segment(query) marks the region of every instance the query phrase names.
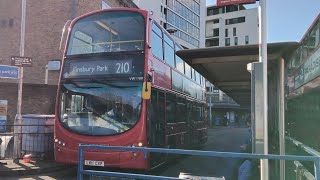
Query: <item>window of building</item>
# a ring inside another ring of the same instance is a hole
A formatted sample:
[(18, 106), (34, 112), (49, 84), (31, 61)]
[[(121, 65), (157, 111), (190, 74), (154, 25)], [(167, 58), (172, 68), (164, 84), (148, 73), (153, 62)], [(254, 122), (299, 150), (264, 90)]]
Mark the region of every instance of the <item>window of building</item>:
[(101, 2), (101, 8), (104, 9), (110, 8), (110, 6), (103, 0)]
[(246, 45), (249, 44), (249, 36), (247, 36), (249, 35), (245, 36), (245, 43)]
[(219, 14), (219, 8), (208, 8), (207, 11), (207, 16), (210, 16)]
[(227, 13), (230, 12), (238, 11), (239, 10), (239, 6), (237, 5), (229, 5), (231, 6), (226, 6), (226, 11)]
[(228, 25), (234, 24), (241, 23), (245, 22), (245, 17), (239, 17), (237, 18), (227, 19), (225, 20), (225, 24)]
[(219, 46), (219, 38), (213, 38), (211, 39), (206, 39), (206, 47)]
[(219, 36), (219, 28), (215, 28), (214, 30), (213, 28), (213, 37), (215, 37)]
[(170, 66), (175, 67), (174, 58), (175, 55), (174, 50), (174, 44), (173, 40), (172, 40), (167, 36), (169, 35), (164, 34), (164, 50), (165, 60)]
[(228, 37), (228, 29), (225, 29), (225, 37)]
[(234, 37), (234, 45), (238, 45), (238, 37)]
[(225, 38), (225, 46), (230, 46), (230, 38)]
[(162, 60), (163, 60), (163, 49), (162, 36), (162, 32), (160, 28), (154, 23), (152, 27), (152, 36), (151, 43), (152, 51), (153, 55)]
[(233, 36), (236, 36), (236, 28), (233, 28)]
[(214, 19), (213, 22), (213, 24), (218, 24), (219, 23), (219, 19)]

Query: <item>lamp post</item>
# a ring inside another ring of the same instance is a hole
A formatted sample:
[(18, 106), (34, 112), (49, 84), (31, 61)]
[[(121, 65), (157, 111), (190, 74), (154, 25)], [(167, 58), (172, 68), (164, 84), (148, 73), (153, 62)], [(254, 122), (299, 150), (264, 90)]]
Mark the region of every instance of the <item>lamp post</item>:
[[(15, 135), (14, 140), (14, 147), (15, 155), (16, 159), (19, 159), (21, 154), (22, 140), (22, 126), (21, 128), (22, 122), (22, 112), (21, 108), (22, 104), (22, 98), (23, 78), (23, 68), (21, 65), (19, 68), (19, 76), (18, 89), (17, 108), (17, 113), (15, 118), (15, 122), (14, 131), (19, 135)], [(26, 0), (21, 0), (21, 28), (20, 47), (20, 56), (22, 57), (24, 56), (25, 44), (25, 31), (26, 11)]]

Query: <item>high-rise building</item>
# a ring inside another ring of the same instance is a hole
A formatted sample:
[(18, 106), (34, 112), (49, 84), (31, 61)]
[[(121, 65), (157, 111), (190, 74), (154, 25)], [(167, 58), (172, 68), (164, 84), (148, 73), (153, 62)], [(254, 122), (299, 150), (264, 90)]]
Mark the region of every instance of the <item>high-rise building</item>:
[(219, 46), (234, 46), (239, 45), (258, 44), (258, 9), (256, 8), (247, 9), (242, 5), (233, 5), (231, 6), (222, 6), (224, 7), (211, 6), (207, 7), (206, 24), (206, 33), (205, 35), (206, 47)]
[(133, 2), (137, 4), (139, 8), (147, 10), (151, 12), (154, 19), (162, 26), (166, 29), (173, 29), (177, 30), (173, 35), (175, 41), (181, 45), (186, 48), (197, 48), (205, 46), (205, 39), (204, 41), (205, 33), (205, 18), (206, 0), (143, 0), (133, 0)]

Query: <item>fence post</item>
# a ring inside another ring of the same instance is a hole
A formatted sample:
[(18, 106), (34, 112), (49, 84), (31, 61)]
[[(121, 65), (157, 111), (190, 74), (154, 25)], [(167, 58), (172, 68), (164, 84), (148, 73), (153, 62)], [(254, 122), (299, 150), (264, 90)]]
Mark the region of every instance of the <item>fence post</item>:
[(316, 180), (320, 180), (320, 157), (317, 157), (315, 161), (314, 162), (314, 173), (315, 171), (314, 175), (315, 173), (315, 178)]
[(78, 161), (78, 173), (77, 180), (83, 180), (83, 146), (82, 148), (81, 144), (79, 144), (79, 148)]

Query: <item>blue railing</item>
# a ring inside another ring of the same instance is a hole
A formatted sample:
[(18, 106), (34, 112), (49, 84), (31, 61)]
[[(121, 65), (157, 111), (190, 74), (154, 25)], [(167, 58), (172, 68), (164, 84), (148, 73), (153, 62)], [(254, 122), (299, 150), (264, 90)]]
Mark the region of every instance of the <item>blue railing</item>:
[(88, 149), (93, 150), (93, 149), (98, 150), (124, 151), (128, 151), (143, 152), (146, 159), (148, 152), (161, 153), (173, 154), (188, 155), (205, 156), (210, 157), (238, 158), (261, 159), (282, 160), (299, 161), (313, 161), (314, 165), (315, 176), (316, 180), (320, 180), (320, 156), (304, 156), (282, 155), (266, 155), (260, 154), (238, 153), (225, 152), (207, 151), (190, 150), (170, 149), (155, 148), (135, 147), (108, 146), (96, 145), (79, 145), (79, 152), (78, 156), (79, 160), (78, 169), (78, 180), (83, 180), (83, 175), (87, 175), (92, 176), (92, 175), (101, 176), (120, 177), (127, 178), (150, 179), (158, 179), (173, 180), (177, 180), (180, 178), (165, 177), (161, 176), (157, 176), (138, 174), (127, 173), (111, 172), (106, 171), (86, 170), (84, 168), (84, 150)]

